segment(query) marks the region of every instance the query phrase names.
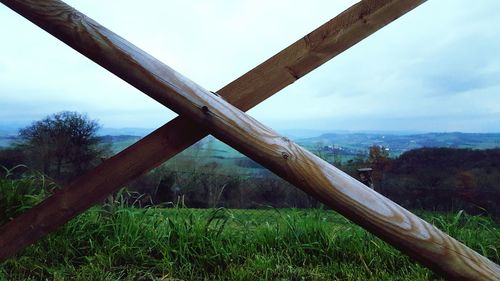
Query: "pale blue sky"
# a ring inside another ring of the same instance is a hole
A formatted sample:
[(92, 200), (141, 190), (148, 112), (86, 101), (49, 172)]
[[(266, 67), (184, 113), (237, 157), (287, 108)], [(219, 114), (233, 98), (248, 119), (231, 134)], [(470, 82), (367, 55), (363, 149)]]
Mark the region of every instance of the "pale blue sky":
[[(469, 1), (465, 0), (430, 0), (274, 96), (250, 112), (252, 116), (275, 129), (307, 128), (312, 129), (495, 132), (500, 132), (500, 16), (500, 0)], [(73, 6), (206, 88), (215, 91), (341, 12), (357, 1), (266, 1), (262, 0), (222, 1), (190, 1), (72, 0), (67, 2)], [(63, 110), (86, 112), (91, 118), (98, 119), (104, 127), (158, 127), (176, 115), (0, 4), (0, 125), (24, 125), (51, 113)]]

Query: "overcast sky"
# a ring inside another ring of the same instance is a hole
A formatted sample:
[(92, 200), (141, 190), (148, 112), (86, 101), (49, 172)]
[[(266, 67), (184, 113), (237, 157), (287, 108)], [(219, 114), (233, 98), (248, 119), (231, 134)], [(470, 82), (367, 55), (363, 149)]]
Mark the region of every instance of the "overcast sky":
[[(249, 112), (260, 121), (276, 129), (306, 128), (328, 130), (358, 130), (500, 132), (500, 0), (430, 0), (296, 82)], [(222, 1), (178, 1), (70, 0), (69, 4), (164, 62), (209, 90), (217, 90), (336, 15), (357, 1), (346, 0), (329, 1), (266, 1), (262, 0)], [(0, 4), (0, 125), (24, 125), (52, 113), (64, 110), (83, 111), (106, 127), (158, 127), (176, 115), (165, 108)]]

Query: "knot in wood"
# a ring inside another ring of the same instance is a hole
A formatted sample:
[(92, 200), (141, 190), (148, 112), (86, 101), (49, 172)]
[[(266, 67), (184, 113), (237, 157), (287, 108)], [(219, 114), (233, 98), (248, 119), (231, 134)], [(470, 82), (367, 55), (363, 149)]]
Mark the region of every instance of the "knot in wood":
[(73, 12), (72, 11), (69, 15), (69, 19), (73, 21), (80, 21), (86, 16), (81, 13), (77, 11)]
[(202, 106), (201, 109), (203, 112), (203, 113), (208, 114), (209, 112), (209, 110), (207, 106)]
[(287, 160), (290, 156), (287, 152), (282, 152), (281, 154), (283, 158), (283, 159)]

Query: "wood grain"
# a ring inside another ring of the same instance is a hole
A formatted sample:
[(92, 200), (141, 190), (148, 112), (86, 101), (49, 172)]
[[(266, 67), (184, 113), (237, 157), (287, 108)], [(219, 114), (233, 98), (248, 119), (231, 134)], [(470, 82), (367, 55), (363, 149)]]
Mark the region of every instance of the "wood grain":
[[(282, 137), (229, 104), (226, 100), (207, 91), (126, 41), (59, 1), (2, 1), (16, 3), (14, 9), (87, 56), (163, 104), (171, 108), (182, 115), (188, 116), (202, 128), (206, 128), (217, 137), (236, 148), (338, 211), (383, 239), (426, 264), (436, 271), (452, 279), (475, 280), (496, 280), (500, 275), (500, 268), (493, 263), (386, 198), (380, 195), (287, 139)], [(68, 204), (67, 209), (73, 208)]]

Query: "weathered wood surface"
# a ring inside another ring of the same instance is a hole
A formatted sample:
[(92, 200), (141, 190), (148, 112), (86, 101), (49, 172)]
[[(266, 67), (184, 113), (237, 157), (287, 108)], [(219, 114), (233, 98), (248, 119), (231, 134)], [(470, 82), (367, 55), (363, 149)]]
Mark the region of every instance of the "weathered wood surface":
[(362, 184), (285, 138), (278, 135), (217, 96), (212, 94), (124, 40), (58, 1), (3, 1), (20, 13), (117, 75), (163, 104), (183, 115), (188, 116), (203, 128), (207, 128), (214, 135), (252, 158), (388, 242), (437, 271), (452, 279), (477, 280), (497, 280), (500, 275), (500, 268), (493, 263), (381, 195), (367, 188)]
[[(0, 260), (12, 255), (98, 202), (102, 202), (107, 195), (117, 190), (131, 180), (157, 166), (208, 134), (189, 119), (180, 116), (170, 122), (99, 166), (83, 175), (62, 190), (50, 197), (43, 203), (33, 208), (4, 227), (4, 231), (0, 231)], [(367, 0), (353, 6), (260, 65), (218, 91), (221, 96), (241, 109), (247, 110), (301, 77), (311, 70), (360, 41), (364, 38), (415, 7), (415, 3), (400, 1), (375, 6), (373, 0)], [(290, 68), (295, 72), (297, 77), (290, 76)]]

